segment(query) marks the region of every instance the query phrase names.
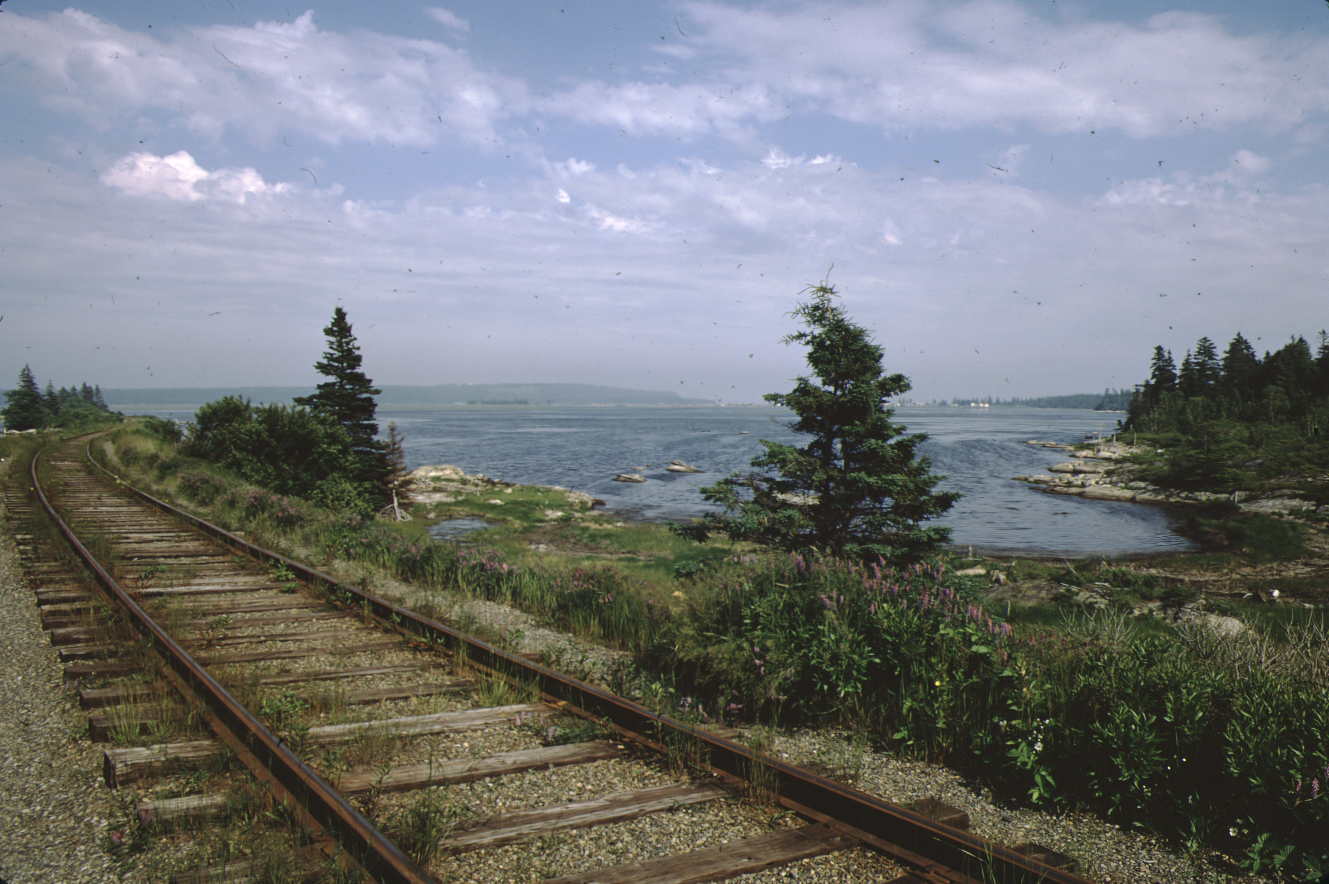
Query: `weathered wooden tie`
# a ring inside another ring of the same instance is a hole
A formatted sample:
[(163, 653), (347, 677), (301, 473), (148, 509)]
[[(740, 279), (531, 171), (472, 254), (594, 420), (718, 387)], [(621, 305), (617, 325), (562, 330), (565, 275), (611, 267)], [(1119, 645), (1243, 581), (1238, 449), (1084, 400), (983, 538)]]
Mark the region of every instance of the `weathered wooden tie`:
[(624, 751), (621, 745), (597, 741), (584, 743), (506, 752), (480, 758), (466, 758), (401, 766), (383, 775), (376, 771), (360, 771), (343, 773), (333, 784), (341, 795), (350, 796), (376, 791), (385, 793), (417, 790), (431, 786), (458, 784), (533, 770), (584, 764), (620, 757)]
[(150, 746), (105, 750), (103, 760), (103, 776), (109, 788), (116, 789), (123, 785), (168, 772), (182, 765), (205, 762), (219, 754), (223, 748), (220, 742), (213, 740), (202, 740)]
[(717, 800), (726, 796), (725, 791), (712, 785), (671, 784), (631, 792), (615, 793), (599, 797), (493, 816), (487, 819), (464, 823), (452, 832), (444, 841), (444, 849), (456, 853), (517, 843), (563, 831), (617, 823), (685, 806)]
[(687, 853), (662, 857), (644, 862), (626, 864), (547, 880), (544, 884), (699, 884), (736, 877), (853, 847), (857, 843), (853, 838), (826, 825), (818, 823), (785, 830)]
[(368, 734), (400, 737), (447, 733), (478, 729), (514, 721), (514, 719), (537, 720), (551, 716), (554, 712), (545, 704), (521, 704), (464, 711), (315, 727), (306, 731), (306, 742), (315, 745), (324, 745), (350, 741)]
[(219, 654), (196, 654), (195, 658), (201, 663), (208, 666), (236, 663), (298, 659), (321, 656), (337, 656), (344, 657), (354, 654), (401, 648), (403, 643), (398, 639), (387, 639), (334, 648), (309, 647), (249, 652), (239, 652)]
[(968, 830), (970, 823), (969, 815), (963, 810), (946, 804), (937, 799), (928, 797), (902, 805), (906, 809), (932, 820), (960, 830)]
[(217, 795), (205, 795), (141, 801), (136, 805), (136, 813), (141, 824), (145, 826), (172, 824), (189, 824), (219, 817), (226, 808), (230, 800), (227, 796)]

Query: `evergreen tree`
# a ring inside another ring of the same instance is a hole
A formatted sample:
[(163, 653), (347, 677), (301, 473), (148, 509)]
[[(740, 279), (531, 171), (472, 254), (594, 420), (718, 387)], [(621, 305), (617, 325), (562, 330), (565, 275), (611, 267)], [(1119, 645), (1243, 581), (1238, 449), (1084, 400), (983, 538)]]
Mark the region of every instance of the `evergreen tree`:
[(1181, 364), (1178, 375), (1177, 390), (1187, 397), (1199, 395), (1199, 384), (1195, 364), (1190, 350), (1187, 350)]
[(1211, 395), (1216, 391), (1221, 379), (1221, 366), (1217, 355), (1216, 344), (1205, 335), (1197, 342), (1193, 362), (1195, 378), (1200, 395)]
[(318, 385), (315, 395), (295, 398), (295, 405), (304, 406), (343, 429), (349, 438), (359, 464), (356, 479), (381, 489), (383, 473), (383, 445), (375, 440), (377, 432), (375, 396), (381, 393), (360, 369), (362, 358), (351, 326), (342, 307), (336, 306), (331, 323), (323, 329), (328, 346), (321, 360), (315, 363), (316, 370), (330, 380)]
[(30, 370), (29, 366), (25, 364), (18, 376), (18, 387), (4, 393), (7, 403), (3, 413), (6, 429), (19, 431), (40, 428), (48, 425), (52, 417), (44, 398)]
[(1293, 336), (1289, 343), (1271, 355), (1267, 355), (1261, 366), (1264, 386), (1279, 388), (1287, 401), (1289, 414), (1299, 416), (1303, 414), (1316, 385), (1318, 375), (1316, 362), (1304, 337)]
[(1317, 384), (1316, 391), (1319, 396), (1329, 395), (1329, 331), (1321, 330), (1317, 337), (1316, 367), (1317, 373)]
[(403, 446), (403, 438), (399, 432), (395, 423), (389, 423), (387, 439), (384, 444), (384, 482), (390, 501), (398, 507), (404, 508), (409, 504), (412, 481), (409, 472)]
[(60, 410), (60, 401), (54, 388), (52, 383), (49, 379), (44, 392), (44, 400), (46, 408), (51, 415), (57, 415)]
[(925, 435), (907, 435), (904, 426), (892, 423), (885, 401), (910, 389), (904, 375), (883, 375), (881, 347), (873, 343), (867, 330), (850, 321), (842, 306), (831, 304), (835, 291), (824, 282), (810, 289), (813, 297), (792, 312), (807, 328), (786, 337), (783, 342), (805, 345), (812, 377), (800, 377), (791, 393), (765, 395), (766, 402), (790, 408), (798, 417), (789, 427), (812, 438), (802, 447), (763, 440), (764, 453), (752, 460), (753, 472), (732, 475), (702, 490), (704, 499), (724, 506), (724, 515), (712, 513), (687, 525), (674, 525), (675, 532), (704, 542), (713, 532), (791, 551), (814, 551), (838, 558), (874, 560), (879, 556), (892, 566), (917, 561), (946, 541), (950, 530), (920, 524), (947, 511), (959, 495), (933, 491), (939, 478), (929, 472), (930, 461), (916, 452)]
[(1166, 351), (1161, 345), (1155, 347), (1151, 364), (1151, 370), (1150, 379), (1146, 386), (1151, 404), (1157, 404), (1163, 393), (1174, 392), (1177, 387), (1177, 374), (1174, 360), (1170, 351)]
[(1256, 379), (1260, 364), (1256, 352), (1252, 346), (1239, 332), (1230, 343), (1224, 355), (1221, 368), (1222, 378), (1220, 386), (1224, 394), (1236, 398), (1247, 399), (1254, 395)]

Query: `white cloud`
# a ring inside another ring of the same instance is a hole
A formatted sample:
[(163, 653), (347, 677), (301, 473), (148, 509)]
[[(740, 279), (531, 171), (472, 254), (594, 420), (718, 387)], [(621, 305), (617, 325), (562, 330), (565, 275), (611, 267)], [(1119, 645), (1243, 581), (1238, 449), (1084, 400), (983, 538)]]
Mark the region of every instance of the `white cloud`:
[(286, 183), (267, 184), (254, 168), (225, 168), (210, 172), (199, 166), (188, 152), (182, 150), (164, 157), (142, 152), (127, 154), (100, 176), (101, 183), (118, 188), (129, 195), (160, 197), (175, 201), (194, 202), (210, 199), (218, 199), (243, 204), (251, 196), (263, 196), (282, 193), (292, 186)]
[(289, 22), (259, 22), (249, 28), (199, 27), (163, 40), (122, 29), (88, 14), (70, 9), (41, 19), (6, 14), (0, 21), (0, 53), (19, 60), (6, 76), (24, 80), (48, 105), (106, 128), (125, 115), (153, 112), (169, 115), (192, 130), (216, 138), (230, 128), (262, 141), (280, 132), (300, 131), (333, 145), (348, 140), (427, 146), (443, 139), (497, 147), (496, 122), (524, 100), (524, 88), (515, 80), (478, 71), (467, 54), (435, 41), (402, 38), (367, 32), (347, 34), (319, 30), (310, 11)]
[(1231, 158), (1234, 171), (1239, 177), (1258, 177), (1267, 172), (1271, 164), (1269, 159), (1248, 150), (1243, 149), (1236, 152)]
[(844, 163), (843, 159), (833, 154), (817, 155), (808, 160), (805, 155), (794, 157), (776, 147), (770, 149), (766, 157), (761, 160), (761, 164), (772, 170), (776, 170), (805, 165), (814, 166), (834, 164), (838, 166)]
[(1197, 129), (1220, 130), (1243, 124), (1277, 132), (1308, 124), (1307, 116), (1329, 112), (1329, 82), (1317, 74), (1329, 65), (1329, 44), (1232, 33), (1218, 16), (1178, 12), (1156, 15), (1141, 25), (1071, 16), (1056, 21), (1011, 0), (975, 0), (949, 3), (824, 4), (742, 9), (711, 2), (686, 5), (690, 68), (704, 72), (691, 82), (583, 82), (541, 104), (544, 108), (587, 122), (617, 127), (630, 134), (671, 134), (689, 138), (713, 131), (737, 137), (745, 125), (813, 111), (888, 129), (957, 129), (976, 126), (1028, 126), (1055, 133), (1117, 129), (1133, 137), (1179, 135)]
[(470, 25), (468, 21), (443, 8), (429, 7), (424, 11), (445, 27), (461, 33), (470, 33)]
[(1029, 143), (1010, 146), (999, 152), (996, 163), (988, 163), (989, 170), (995, 175), (1015, 177), (1019, 175), (1021, 165), (1030, 147)]
[[(170, 156), (129, 155), (106, 172), (107, 187), (158, 199), (150, 212), (131, 199), (107, 200), (95, 185), (49, 162), (0, 160), (0, 190), (25, 212), (0, 213), (0, 241), (6, 242), (6, 317), (0, 335), (24, 335), (12, 358), (67, 364), (69, 371), (118, 387), (155, 383), (128, 373), (124, 358), (96, 355), (99, 343), (154, 352), (150, 364), (183, 385), (305, 380), (334, 298), (346, 299), (374, 378), (382, 382), (566, 379), (652, 388), (665, 371), (747, 384), (746, 398), (781, 387), (799, 370), (800, 354), (777, 343), (791, 328), (786, 314), (803, 285), (821, 278), (828, 266), (850, 312), (887, 348), (890, 367), (913, 377), (918, 395), (984, 394), (972, 384), (1009, 375), (1014, 391), (1030, 395), (1130, 385), (1146, 374), (1148, 353), (1157, 342), (1181, 352), (1202, 334), (1224, 341), (1237, 331), (1280, 342), (1317, 308), (1329, 235), (1322, 224), (1323, 189), (1290, 195), (1242, 186), (1137, 178), (1092, 204), (986, 179), (901, 182), (848, 164), (662, 163), (587, 171), (576, 178), (577, 201), (555, 203), (544, 172), (488, 186), (451, 186), (398, 203), (375, 203), (293, 186), (280, 196), (280, 211), (246, 212), (238, 224), (229, 184), (250, 195), (246, 169), (207, 170), (181, 151)], [(308, 331), (294, 348), (288, 329)]]
[[(1329, 82), (1318, 73), (1329, 66), (1329, 43), (1232, 31), (1220, 17), (1196, 13), (1164, 13), (1137, 24), (1075, 16), (1052, 18), (1012, 0), (924, 3), (912, 2), (741, 8), (701, 1), (683, 7), (689, 74), (629, 71), (622, 83), (583, 78), (537, 99), (529, 85), (478, 66), (467, 53), (435, 40), (321, 30), (311, 10), (288, 22), (259, 22), (248, 28), (198, 27), (162, 39), (126, 30), (74, 9), (42, 18), (7, 15), (0, 19), (0, 53), (17, 61), (6, 74), (52, 106), (105, 127), (135, 114), (157, 114), (214, 139), (234, 129), (258, 141), (296, 130), (331, 144), (353, 141), (420, 146), (450, 141), (494, 149), (516, 137), (504, 125), (533, 111), (639, 136), (671, 136), (687, 141), (713, 135), (754, 144), (754, 127), (815, 113), (890, 131), (1028, 127), (1054, 133), (1118, 130), (1136, 138), (1252, 126), (1266, 132), (1315, 129), (1329, 110)], [(444, 8), (429, 8), (429, 16), (454, 31), (470, 24)]]
[(743, 124), (750, 121), (772, 121), (787, 113), (787, 108), (772, 101), (765, 84), (722, 80), (719, 84), (701, 83), (671, 84), (663, 81), (610, 84), (598, 80), (579, 83), (570, 89), (538, 101), (535, 106), (544, 112), (565, 116), (581, 122), (616, 128), (633, 135), (674, 135), (690, 139), (715, 132), (736, 137), (742, 133)]
[[(1303, 74), (1329, 66), (1323, 41), (1236, 31), (1223, 19), (1188, 12), (1127, 25), (1010, 2), (901, 0), (887, 4), (689, 5), (679, 14), (687, 51), (625, 54), (610, 74), (575, 57), (547, 83), (523, 84), (438, 41), (323, 30), (312, 15), (242, 28), (194, 27), (157, 38), (120, 29), (76, 10), (34, 18), (0, 14), (0, 57), (19, 155), (0, 156), (0, 192), (17, 211), (0, 213), (6, 303), (2, 353), (89, 360), (79, 374), (122, 386), (151, 381), (110, 375), (126, 362), (92, 362), (98, 341), (156, 351), (152, 365), (172, 360), (180, 383), (306, 379), (334, 298), (345, 298), (380, 382), (563, 379), (651, 387), (662, 371), (749, 380), (748, 396), (780, 387), (801, 368), (798, 351), (779, 347), (797, 291), (830, 268), (853, 316), (872, 329), (921, 395), (1064, 392), (1137, 382), (1156, 342), (1182, 352), (1200, 334), (1282, 340), (1319, 307), (1329, 245), (1320, 187), (1308, 159), (1325, 134), (1326, 82)], [(1084, 150), (1072, 183), (1040, 134), (1095, 129), (1136, 137), (1178, 137), (1171, 153), (1115, 141)], [(51, 130), (38, 101), (104, 128), (106, 134)], [(298, 132), (347, 149), (287, 147), (270, 135)], [(973, 390), (972, 382), (1008, 373), (1011, 389)], [(918, 129), (947, 131), (921, 148), (903, 138)], [(298, 326), (309, 332), (296, 353), (281, 330)], [(314, 169), (322, 189), (308, 188), (301, 165)], [(128, 132), (150, 144), (126, 155)], [(430, 13), (454, 33), (466, 22)], [(1177, 293), (1204, 292), (1184, 308)]]
[(576, 177), (595, 170), (595, 163), (570, 157), (567, 161), (548, 164), (550, 172), (555, 178), (564, 179)]

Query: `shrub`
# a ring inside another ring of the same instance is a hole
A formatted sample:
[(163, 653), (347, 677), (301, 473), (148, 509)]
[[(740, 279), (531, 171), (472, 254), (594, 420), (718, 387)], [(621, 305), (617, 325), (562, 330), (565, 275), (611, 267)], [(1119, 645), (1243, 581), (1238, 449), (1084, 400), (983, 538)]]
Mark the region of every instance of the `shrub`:
[(674, 673), (678, 689), (713, 709), (740, 709), (748, 717), (777, 717), (786, 724), (829, 719), (853, 723), (877, 740), (980, 776), (1001, 791), (1053, 809), (1090, 808), (1121, 824), (1248, 853), (1249, 864), (1279, 857), (1313, 868), (1329, 816), (1329, 770), (1329, 687), (1295, 671), (1270, 672), (1176, 640), (1172, 633), (1144, 632), (1128, 615), (1110, 612), (1074, 615), (1061, 632), (1016, 631), (984, 611), (939, 568), (920, 567), (897, 572), (794, 557), (728, 566), (676, 617), (666, 621), (645, 659), (654, 671)]
[(180, 491), (193, 500), (204, 505), (211, 505), (228, 487), (224, 481), (208, 473), (194, 470), (181, 473), (178, 480), (178, 487)]

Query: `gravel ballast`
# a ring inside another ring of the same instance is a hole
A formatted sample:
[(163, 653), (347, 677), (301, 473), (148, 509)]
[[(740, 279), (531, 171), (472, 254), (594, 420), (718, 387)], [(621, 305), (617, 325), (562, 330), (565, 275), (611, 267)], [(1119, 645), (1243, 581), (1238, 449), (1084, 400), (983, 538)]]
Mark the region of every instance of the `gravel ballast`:
[(121, 811), (100, 776), (102, 751), (84, 737), (87, 721), (65, 684), (56, 653), (42, 630), (34, 593), (23, 577), (13, 539), (6, 530), (0, 538), (0, 682), (6, 689), (0, 693), (0, 803), (7, 815), (0, 847), (0, 877), (8, 884), (36, 884), (41, 881), (74, 884), (122, 880), (121, 871), (101, 847), (110, 823)]

